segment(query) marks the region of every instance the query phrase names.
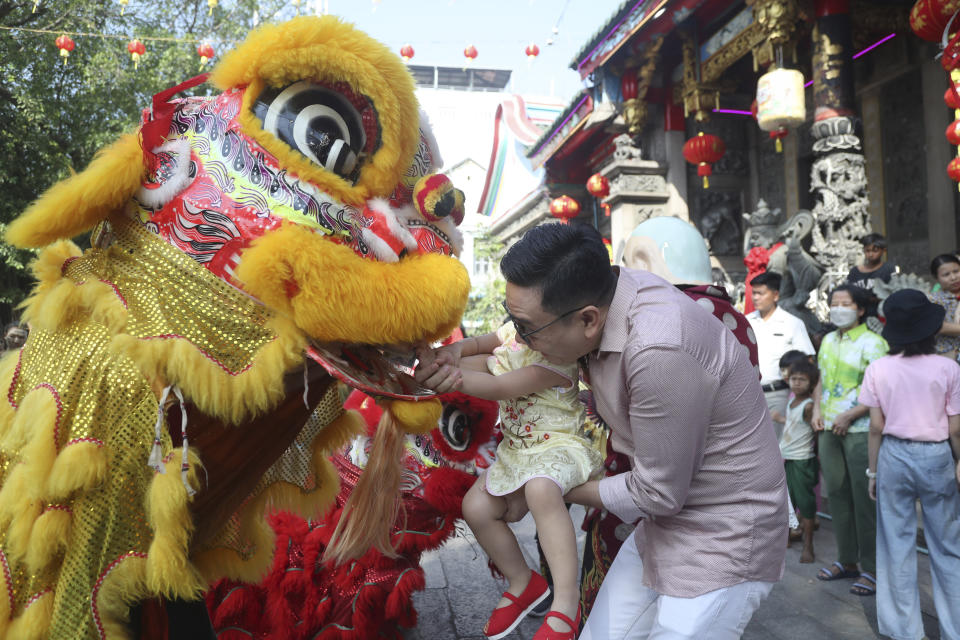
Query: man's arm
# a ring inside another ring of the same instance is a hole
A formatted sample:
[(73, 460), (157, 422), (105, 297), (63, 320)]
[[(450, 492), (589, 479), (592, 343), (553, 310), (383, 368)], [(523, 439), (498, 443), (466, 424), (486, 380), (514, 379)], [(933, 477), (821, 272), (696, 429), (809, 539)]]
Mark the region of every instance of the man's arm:
[[(626, 425), (632, 432), (634, 446), (632, 471), (599, 480), (598, 493), (604, 507), (626, 522), (631, 522), (639, 517), (675, 514), (683, 508), (693, 478), (702, 462), (713, 403), (719, 384), (718, 380), (690, 355), (676, 348), (657, 347), (644, 349), (632, 354), (625, 354), (630, 406), (630, 424)], [(696, 389), (697, 393), (692, 396), (690, 389)]]
[(791, 341), (793, 348), (798, 350), (808, 355), (815, 355), (815, 350), (811, 341), (805, 325), (801, 319), (796, 318), (797, 321), (794, 325), (793, 335)]

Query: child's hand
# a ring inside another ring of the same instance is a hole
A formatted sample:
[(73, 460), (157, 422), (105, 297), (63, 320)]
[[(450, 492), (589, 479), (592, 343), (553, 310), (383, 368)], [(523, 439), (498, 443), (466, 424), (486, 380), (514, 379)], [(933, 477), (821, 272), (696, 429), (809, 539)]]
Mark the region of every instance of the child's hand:
[(785, 416), (776, 410), (773, 410), (771, 413), (772, 420), (779, 423), (785, 423)]

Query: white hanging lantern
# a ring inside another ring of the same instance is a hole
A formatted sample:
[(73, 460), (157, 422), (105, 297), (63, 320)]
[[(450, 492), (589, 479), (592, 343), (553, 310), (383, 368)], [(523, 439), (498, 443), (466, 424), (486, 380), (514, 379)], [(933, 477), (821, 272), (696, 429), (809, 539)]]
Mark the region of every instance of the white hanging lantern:
[(802, 74), (799, 70), (777, 68), (759, 77), (757, 88), (757, 122), (762, 130), (770, 132), (770, 137), (775, 139), (778, 152), (782, 151), (781, 138), (787, 135), (789, 129), (803, 123), (806, 117), (804, 79)]

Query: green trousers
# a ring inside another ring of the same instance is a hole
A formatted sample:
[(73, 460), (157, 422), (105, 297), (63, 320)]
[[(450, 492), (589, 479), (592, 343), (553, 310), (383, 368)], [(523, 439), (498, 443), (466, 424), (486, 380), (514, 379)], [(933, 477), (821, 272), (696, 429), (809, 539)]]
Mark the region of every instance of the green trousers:
[(865, 474), (868, 464), (868, 432), (854, 433), (839, 438), (831, 431), (822, 431), (819, 435), (819, 454), (825, 489), (829, 500), (829, 509), (838, 548), (838, 562), (851, 565), (859, 564), (861, 570), (876, 575), (876, 508), (868, 493), (868, 479)]

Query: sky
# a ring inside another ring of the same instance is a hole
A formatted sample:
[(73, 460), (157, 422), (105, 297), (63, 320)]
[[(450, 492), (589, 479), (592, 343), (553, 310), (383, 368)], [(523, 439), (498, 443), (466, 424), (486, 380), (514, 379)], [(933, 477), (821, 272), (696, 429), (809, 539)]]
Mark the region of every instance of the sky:
[[(416, 52), (410, 64), (446, 66), (464, 65), (463, 49), (472, 44), (478, 49), (478, 56), (472, 63), (476, 68), (512, 69), (512, 92), (528, 96), (553, 96), (566, 103), (583, 86), (578, 74), (569, 67), (570, 61), (591, 36), (610, 19), (623, 0), (378, 0), (314, 0), (311, 4), (317, 10), (342, 17), (397, 52), (405, 44), (411, 44)], [(523, 50), (532, 42), (540, 46), (540, 54), (531, 64)], [(551, 45), (546, 44), (551, 36), (555, 42)]]

